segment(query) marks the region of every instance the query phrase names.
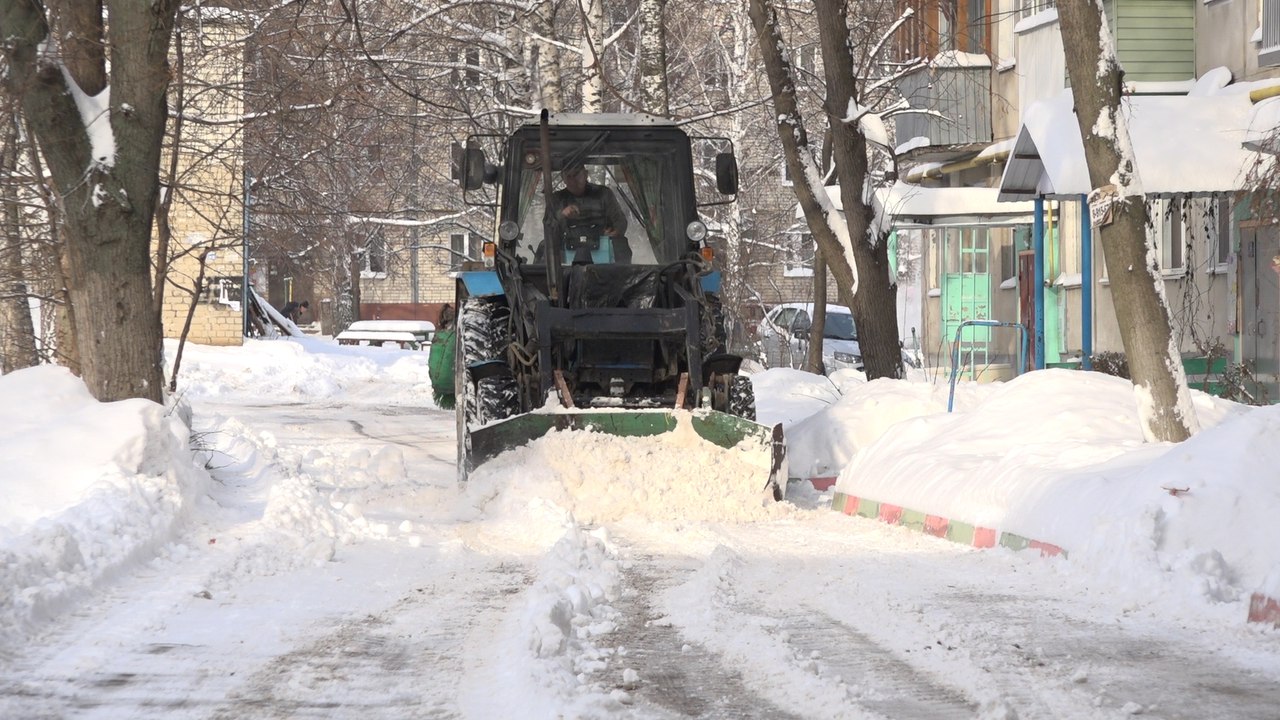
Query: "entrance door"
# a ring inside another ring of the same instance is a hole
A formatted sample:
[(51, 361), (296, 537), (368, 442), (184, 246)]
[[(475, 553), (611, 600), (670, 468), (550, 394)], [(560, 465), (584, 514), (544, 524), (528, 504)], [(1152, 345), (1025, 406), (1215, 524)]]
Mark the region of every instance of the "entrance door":
[(1252, 369), (1256, 381), (1248, 389), (1260, 401), (1273, 403), (1280, 399), (1280, 231), (1273, 227), (1258, 228), (1241, 228), (1241, 261), (1243, 320), (1241, 330), (1242, 356)]
[[(948, 344), (954, 343), (957, 329), (964, 320), (990, 319), (990, 300), (991, 284), (989, 268), (989, 237), (986, 227), (951, 227), (944, 234), (942, 300), (943, 337)], [(969, 366), (971, 377), (976, 376), (977, 369), (989, 362), (991, 328), (970, 326), (964, 329), (959, 345), (960, 364)]]

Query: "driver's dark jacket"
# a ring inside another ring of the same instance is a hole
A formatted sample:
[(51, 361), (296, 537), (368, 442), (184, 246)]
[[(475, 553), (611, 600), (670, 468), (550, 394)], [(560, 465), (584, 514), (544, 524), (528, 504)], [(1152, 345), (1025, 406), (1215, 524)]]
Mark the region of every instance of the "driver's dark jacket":
[(572, 222), (597, 224), (614, 229), (614, 251), (617, 261), (621, 263), (630, 263), (632, 253), (625, 235), (628, 224), (626, 215), (619, 204), (613, 191), (607, 187), (588, 182), (582, 196), (575, 196), (567, 189), (558, 190), (552, 194), (554, 216), (562, 223), (567, 222), (560, 212), (569, 205), (578, 205), (580, 215)]

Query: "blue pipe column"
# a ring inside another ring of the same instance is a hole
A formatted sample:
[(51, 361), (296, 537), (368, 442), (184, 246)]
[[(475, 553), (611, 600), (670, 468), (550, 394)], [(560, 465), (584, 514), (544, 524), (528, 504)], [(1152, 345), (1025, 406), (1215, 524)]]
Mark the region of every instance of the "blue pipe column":
[(1035, 369), (1045, 369), (1045, 289), (1044, 285), (1045, 257), (1044, 237), (1045, 233), (1044, 197), (1035, 197), (1034, 204), (1033, 245), (1034, 255), (1034, 277), (1032, 278), (1034, 303), (1034, 327)]
[(1081, 242), (1082, 294), (1081, 301), (1082, 323), (1082, 370), (1092, 370), (1091, 357), (1093, 353), (1093, 259), (1092, 224), (1087, 195), (1082, 195), (1080, 200), (1081, 214)]

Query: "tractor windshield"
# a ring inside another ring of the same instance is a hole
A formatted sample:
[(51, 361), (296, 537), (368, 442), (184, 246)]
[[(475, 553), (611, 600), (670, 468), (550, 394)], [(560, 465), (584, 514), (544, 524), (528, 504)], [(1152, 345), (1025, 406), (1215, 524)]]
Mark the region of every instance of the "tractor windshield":
[[(626, 263), (643, 265), (664, 264), (677, 260), (688, 243), (683, 235), (690, 204), (681, 192), (691, 180), (678, 171), (689, 166), (687, 141), (626, 138), (623, 132), (601, 130), (589, 133), (577, 133), (573, 139), (558, 137), (552, 140), (552, 213), (556, 226), (555, 248), (566, 265), (589, 254), (593, 262)], [(522, 230), (516, 253), (528, 262), (542, 262), (545, 207), (540, 147), (536, 140), (526, 140), (519, 156), (520, 169), (517, 196), (504, 201), (504, 218), (515, 220)]]

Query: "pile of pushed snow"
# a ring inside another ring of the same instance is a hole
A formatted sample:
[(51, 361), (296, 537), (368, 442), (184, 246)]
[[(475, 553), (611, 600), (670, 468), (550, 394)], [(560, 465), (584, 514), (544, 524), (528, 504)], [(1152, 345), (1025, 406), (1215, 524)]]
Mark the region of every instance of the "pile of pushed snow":
[[(223, 348), (188, 344), (184, 349), (178, 384), (181, 391), (204, 397), (250, 396), (268, 399), (341, 397), (344, 401), (367, 400), (381, 404), (433, 405), (428, 365), (429, 353), (419, 350), (340, 346), (331, 341), (305, 337), (268, 340), (246, 339), (244, 346)], [(396, 393), (388, 394), (383, 380), (396, 382)], [(177, 344), (169, 343), (166, 348), (171, 362)]]
[(581, 523), (605, 523), (633, 517), (654, 520), (745, 521), (777, 517), (785, 506), (766, 500), (765, 486), (771, 462), (767, 448), (747, 441), (735, 448), (720, 448), (699, 437), (693, 427), (690, 413), (677, 413), (677, 430), (663, 435), (627, 438), (586, 431), (555, 431), (520, 448), (504, 453), (476, 469), (469, 480), (468, 491), (486, 501), (488, 511), (503, 507), (524, 507), (531, 498), (553, 502), (570, 512)]
[(186, 426), (162, 406), (141, 399), (99, 404), (79, 380), (63, 367), (41, 366), (0, 376), (0, 454), (7, 462), (0, 480), (0, 618), (0, 644), (19, 636), (33, 621), (46, 617), (120, 567), (150, 558), (176, 534), (207, 487), (208, 475), (194, 464)]

